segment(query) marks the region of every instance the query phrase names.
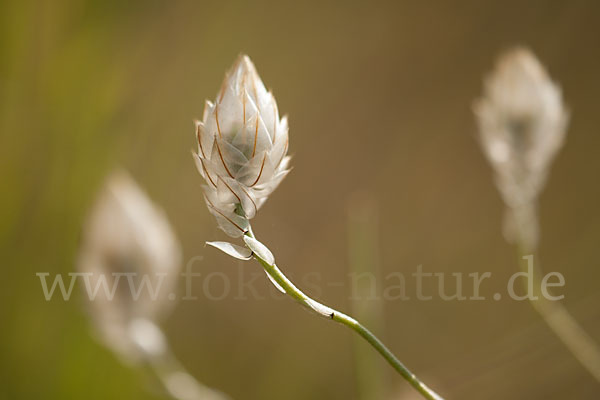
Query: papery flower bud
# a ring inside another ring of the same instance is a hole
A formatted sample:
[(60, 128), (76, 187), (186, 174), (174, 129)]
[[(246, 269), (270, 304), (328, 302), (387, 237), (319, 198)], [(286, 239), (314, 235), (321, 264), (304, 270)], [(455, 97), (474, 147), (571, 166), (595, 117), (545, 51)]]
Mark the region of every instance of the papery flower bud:
[(214, 104), (207, 101), (202, 122), (196, 121), (196, 133), (198, 144), (198, 151), (194, 156), (198, 170), (207, 183), (203, 188), (206, 202), (211, 213), (216, 217), (220, 227), (230, 236), (239, 237), (248, 229), (248, 220), (254, 217), (267, 198), (289, 172), (288, 139), (288, 126), (286, 116), (280, 119), (276, 102), (271, 92), (267, 91), (250, 59), (242, 54), (227, 74)]
[(507, 217), (505, 223), (505, 233), (511, 241), (519, 240), (524, 245), (531, 247), (536, 245), (538, 233), (536, 209), (538, 196), (545, 183), (551, 162), (564, 141), (568, 119), (568, 113), (563, 104), (560, 88), (550, 79), (544, 68), (532, 53), (526, 49), (518, 48), (503, 55), (499, 60), (494, 72), (486, 79), (484, 97), (475, 104), (475, 112), (478, 118), (481, 145), (496, 174), (496, 183), (507, 207)]
[(163, 212), (159, 210), (126, 173), (118, 172), (108, 178), (98, 198), (84, 227), (78, 262), (79, 271), (84, 273), (85, 293), (89, 300), (89, 310), (102, 341), (126, 361), (135, 361), (149, 353), (160, 353), (165, 347), (164, 338), (155, 323), (173, 303), (169, 297), (175, 292), (181, 257), (180, 246)]

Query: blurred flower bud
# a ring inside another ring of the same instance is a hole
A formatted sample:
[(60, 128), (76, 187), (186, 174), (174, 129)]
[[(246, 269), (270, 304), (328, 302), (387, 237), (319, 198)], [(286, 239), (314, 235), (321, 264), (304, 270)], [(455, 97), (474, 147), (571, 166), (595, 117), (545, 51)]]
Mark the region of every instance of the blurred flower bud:
[(149, 353), (160, 353), (165, 347), (164, 336), (154, 323), (173, 304), (171, 296), (175, 292), (181, 257), (179, 244), (163, 212), (158, 209), (126, 173), (118, 172), (108, 178), (84, 227), (78, 265), (80, 272), (84, 273), (85, 293), (89, 300), (89, 308), (101, 340), (111, 349), (128, 361), (135, 361)]
[(241, 55), (226, 76), (214, 105), (208, 101), (205, 107), (203, 121), (196, 121), (196, 132), (198, 144), (198, 152), (194, 156), (198, 170), (207, 182), (204, 188), (205, 199), (210, 211), (217, 219), (219, 226), (230, 236), (239, 237), (247, 230), (248, 220), (252, 218), (289, 171), (288, 166), (290, 157), (286, 155), (288, 150), (288, 126), (286, 116), (280, 119), (276, 102), (272, 94), (266, 90), (251, 61), (247, 56)]
[(505, 223), (505, 233), (510, 241), (519, 241), (521, 245), (530, 248), (536, 246), (538, 237), (537, 208), (537, 198), (546, 180), (551, 162), (564, 141), (568, 119), (568, 113), (563, 104), (560, 88), (550, 79), (544, 68), (530, 51), (522, 48), (518, 48), (504, 54), (499, 60), (495, 70), (485, 81), (484, 97), (475, 103), (475, 112), (478, 119), (481, 144), (485, 154), (495, 171), (497, 186), (507, 207), (507, 213)]

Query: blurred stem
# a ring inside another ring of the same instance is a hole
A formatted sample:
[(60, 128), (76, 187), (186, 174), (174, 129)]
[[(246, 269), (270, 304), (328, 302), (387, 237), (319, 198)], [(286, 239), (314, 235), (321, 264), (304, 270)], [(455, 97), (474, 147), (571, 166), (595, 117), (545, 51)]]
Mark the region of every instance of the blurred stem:
[[(531, 304), (554, 333), (563, 343), (571, 353), (590, 374), (600, 383), (600, 349), (593, 339), (588, 335), (563, 305), (558, 301), (553, 301), (546, 298), (541, 291), (543, 275), (538, 263), (534, 263), (534, 258), (533, 251), (527, 250), (526, 246), (518, 246), (519, 265), (521, 270), (525, 273), (530, 275), (533, 283), (533, 297), (528, 296)], [(527, 282), (524, 288), (528, 291)]]
[[(365, 193), (355, 193), (348, 202), (347, 220), (348, 226), (348, 252), (349, 266), (352, 273), (352, 310), (357, 319), (367, 324), (376, 332), (381, 331), (383, 324), (383, 316), (382, 303), (377, 294), (376, 282), (380, 281), (377, 232), (378, 226), (377, 204), (375, 200)], [(372, 400), (383, 399), (387, 390), (382, 367), (376, 354), (371, 351), (358, 336), (354, 336), (354, 342), (355, 366), (357, 378), (358, 400)]]
[[(258, 261), (273, 280), (279, 284), (286, 293), (303, 306), (321, 316), (338, 322), (353, 330), (364, 339), (384, 357), (386, 361), (426, 399), (435, 400), (442, 400), (444, 399), (428, 387), (411, 372), (377, 337), (361, 324), (350, 316), (328, 307), (312, 299), (306, 295), (293, 284), (279, 269), (275, 264), (272, 265), (254, 253), (254, 258)], [(252, 231), (250, 230), (245, 234), (254, 238)]]
[(146, 362), (162, 386), (171, 398), (178, 400), (229, 400), (229, 397), (222, 393), (206, 386), (197, 381), (192, 375), (188, 373), (175, 356), (168, 346), (161, 354), (147, 354)]

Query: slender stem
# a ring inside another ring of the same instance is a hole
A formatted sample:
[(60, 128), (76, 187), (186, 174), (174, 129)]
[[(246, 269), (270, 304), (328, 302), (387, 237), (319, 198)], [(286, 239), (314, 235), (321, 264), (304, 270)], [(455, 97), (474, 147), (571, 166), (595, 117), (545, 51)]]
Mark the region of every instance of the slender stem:
[(228, 396), (216, 390), (206, 386), (201, 383), (192, 376), (179, 361), (173, 353), (167, 344), (161, 353), (146, 353), (146, 361), (152, 372), (169, 396), (175, 400), (229, 400)]
[[(347, 232), (349, 268), (355, 276), (370, 276), (376, 280), (380, 279), (379, 245), (378, 234), (379, 216), (376, 201), (366, 193), (357, 192), (348, 199), (347, 212)], [(353, 342), (356, 374), (357, 400), (384, 399), (388, 390), (388, 383), (384, 376), (379, 357), (369, 346), (364, 346), (362, 337), (356, 335)], [(372, 280), (357, 279), (354, 283), (354, 295), (351, 304), (352, 314), (359, 320), (371, 327), (373, 332), (380, 332), (384, 324), (382, 304), (381, 299), (374, 297)]]
[[(431, 400), (443, 400), (443, 398), (428, 387), (420, 380), (372, 333), (357, 321), (351, 317), (347, 315), (322, 304), (312, 299), (306, 295), (293, 284), (279, 269), (275, 264), (271, 265), (261, 257), (254, 253), (254, 258), (258, 261), (273, 280), (278, 283), (285, 292), (300, 304), (325, 318), (333, 320), (346, 326), (356, 332), (362, 337), (385, 358), (385, 360), (425, 398)], [(246, 235), (254, 237), (250, 230)]]
[[(590, 374), (600, 383), (600, 349), (593, 339), (587, 334), (575, 319), (560, 302), (548, 300), (540, 290), (542, 283), (542, 272), (538, 262), (533, 266), (533, 256), (532, 252), (526, 251), (524, 246), (519, 246), (519, 264), (522, 271), (533, 276), (532, 277), (534, 292), (534, 296), (528, 296), (531, 304), (554, 333), (563, 343), (571, 353)], [(530, 289), (526, 287), (527, 293)]]

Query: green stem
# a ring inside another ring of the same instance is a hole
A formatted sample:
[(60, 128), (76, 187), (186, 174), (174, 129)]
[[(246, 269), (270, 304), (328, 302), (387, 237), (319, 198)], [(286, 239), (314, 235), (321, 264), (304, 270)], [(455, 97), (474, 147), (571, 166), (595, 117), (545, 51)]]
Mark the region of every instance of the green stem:
[[(376, 202), (370, 195), (360, 192), (356, 192), (349, 198), (347, 206), (347, 232), (349, 269), (356, 278), (354, 282), (351, 309), (355, 318), (370, 326), (372, 331), (380, 333), (384, 324), (383, 317), (383, 309), (381, 299), (374, 297), (374, 281), (370, 279), (364, 280), (357, 277), (373, 277), (376, 281), (380, 279), (379, 245), (378, 234), (379, 217)], [(369, 346), (364, 346), (362, 337), (356, 335), (353, 342), (356, 376), (357, 400), (385, 399), (389, 391), (387, 379), (384, 379), (383, 366), (379, 361), (379, 354), (373, 352)]]
[[(385, 360), (425, 398), (431, 400), (443, 400), (443, 398), (428, 387), (420, 380), (371, 332), (352, 317), (326, 306), (312, 299), (306, 295), (293, 284), (279, 269), (275, 264), (272, 265), (254, 253), (254, 258), (258, 261), (273, 280), (278, 283), (285, 292), (300, 304), (323, 317), (333, 320), (346, 326), (356, 332), (362, 337), (385, 358)], [(253, 238), (254, 236), (250, 230), (245, 234)]]
[[(565, 346), (587, 371), (600, 383), (600, 349), (593, 339), (583, 329), (575, 319), (559, 301), (552, 301), (546, 298), (540, 289), (542, 285), (542, 271), (538, 263), (531, 266), (531, 270), (534, 292), (534, 297), (529, 297), (530, 302), (534, 308), (558, 338), (562, 341)], [(528, 273), (530, 272), (528, 256), (531, 256), (531, 263), (533, 263), (533, 251), (528, 251), (526, 246), (518, 246), (519, 264), (521, 271)], [(526, 292), (530, 289), (525, 285)]]

